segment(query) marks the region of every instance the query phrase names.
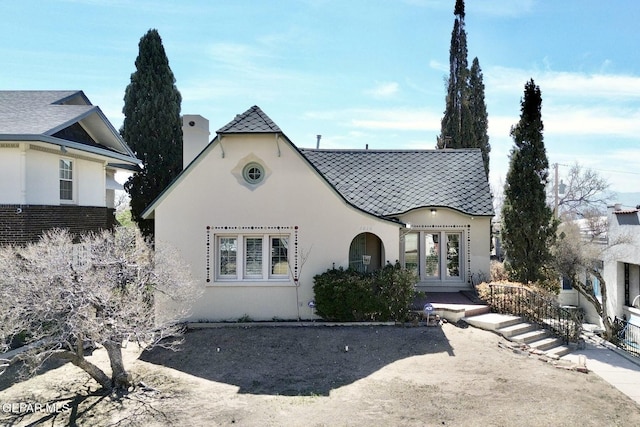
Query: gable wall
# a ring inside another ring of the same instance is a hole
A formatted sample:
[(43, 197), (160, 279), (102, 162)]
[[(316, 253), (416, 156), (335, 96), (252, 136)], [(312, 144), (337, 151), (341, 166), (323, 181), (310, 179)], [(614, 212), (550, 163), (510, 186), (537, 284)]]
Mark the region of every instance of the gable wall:
[[(349, 206), (327, 185), (282, 137), (277, 145), (274, 134), (227, 136), (208, 150), (205, 156), (189, 170), (155, 210), (156, 239), (159, 244), (171, 244), (180, 251), (190, 265), (194, 276), (203, 287), (204, 293), (192, 311), (191, 320), (235, 320), (246, 314), (256, 320), (270, 320), (274, 317), (292, 319), (298, 316), (297, 305), (302, 318), (313, 318), (312, 310), (307, 305), (313, 298), (313, 276), (333, 267), (348, 267), (349, 246), (354, 237), (363, 232), (375, 233), (383, 242), (386, 260), (393, 262), (399, 258), (399, 226), (363, 213)], [(309, 256), (300, 271), (300, 286), (296, 300), (296, 289), (291, 279), (279, 281), (223, 282), (215, 280), (215, 235), (223, 233), (234, 233), (240, 229), (252, 227), (258, 233), (278, 233), (273, 227), (283, 227), (290, 236), (290, 253), (294, 252), (293, 241), (297, 235), (299, 260), (305, 255)], [(239, 173), (247, 161), (258, 161), (267, 169), (267, 177), (261, 185), (252, 189), (241, 183), (233, 172)], [(211, 282), (206, 283), (207, 252), (207, 238), (210, 243)], [(213, 227), (208, 233), (207, 226)]]

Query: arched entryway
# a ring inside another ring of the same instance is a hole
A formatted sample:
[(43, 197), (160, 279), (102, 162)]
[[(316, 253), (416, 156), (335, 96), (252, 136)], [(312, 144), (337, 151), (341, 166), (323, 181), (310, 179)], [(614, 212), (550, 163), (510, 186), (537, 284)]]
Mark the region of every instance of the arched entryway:
[(370, 272), (378, 270), (383, 266), (384, 254), (384, 247), (380, 238), (374, 234), (366, 232), (358, 235), (352, 240), (349, 251), (349, 267), (361, 272)]

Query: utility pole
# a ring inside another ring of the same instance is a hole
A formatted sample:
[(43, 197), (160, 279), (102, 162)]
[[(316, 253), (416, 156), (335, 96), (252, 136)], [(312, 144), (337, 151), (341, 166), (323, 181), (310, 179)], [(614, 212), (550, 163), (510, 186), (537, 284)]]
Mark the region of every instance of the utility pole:
[(557, 220), (558, 216), (558, 206), (559, 202), (558, 187), (559, 183), (558, 182), (558, 163), (554, 163), (554, 170), (555, 168), (554, 177), (554, 216)]

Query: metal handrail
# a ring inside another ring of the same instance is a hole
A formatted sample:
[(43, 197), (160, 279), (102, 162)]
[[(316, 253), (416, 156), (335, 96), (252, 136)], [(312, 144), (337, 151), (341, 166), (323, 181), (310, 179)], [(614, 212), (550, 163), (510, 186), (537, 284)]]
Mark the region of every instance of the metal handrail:
[(559, 305), (556, 300), (521, 286), (494, 284), (490, 284), (490, 303), (492, 311), (500, 313), (506, 313), (519, 316), (548, 330), (553, 334), (563, 339), (565, 343), (578, 341), (582, 332), (582, 313), (578, 310), (569, 310)]
[(618, 332), (615, 335), (615, 344), (634, 356), (640, 357), (640, 327), (616, 316), (614, 319), (614, 330)]

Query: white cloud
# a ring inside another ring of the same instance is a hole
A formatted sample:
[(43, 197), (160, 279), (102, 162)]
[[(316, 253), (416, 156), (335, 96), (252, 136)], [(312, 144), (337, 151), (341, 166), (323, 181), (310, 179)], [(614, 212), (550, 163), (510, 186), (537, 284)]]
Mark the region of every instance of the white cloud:
[(393, 96), (398, 93), (399, 89), (399, 84), (396, 82), (384, 82), (378, 84), (373, 88), (365, 91), (365, 93), (373, 97), (378, 99), (383, 98), (388, 98)]
[(553, 107), (542, 113), (546, 132), (561, 135), (599, 135), (611, 137), (636, 138), (640, 135), (640, 111), (611, 107), (592, 107), (581, 105), (566, 105), (559, 107)]
[(449, 64), (446, 64), (433, 59), (429, 61), (429, 67), (436, 70), (449, 73)]
[(503, 67), (492, 67), (483, 72), (485, 85), (488, 91), (518, 93), (522, 96), (525, 83), (532, 78), (541, 89), (544, 103), (545, 97), (553, 97), (566, 96), (578, 98), (603, 98), (617, 101), (640, 98), (640, 76), (598, 73), (593, 74), (574, 72), (566, 72), (547, 70), (531, 70)]

